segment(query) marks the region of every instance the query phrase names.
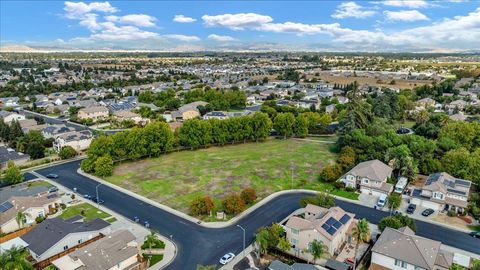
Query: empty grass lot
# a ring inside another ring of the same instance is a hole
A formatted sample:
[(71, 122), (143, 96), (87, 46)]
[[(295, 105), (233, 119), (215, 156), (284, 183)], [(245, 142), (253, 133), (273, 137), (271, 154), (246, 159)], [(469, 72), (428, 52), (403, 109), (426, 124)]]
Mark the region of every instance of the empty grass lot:
[[(239, 192), (246, 187), (254, 187), (260, 199), (277, 191), (294, 188), (302, 188), (325, 191), (332, 190), (332, 184), (319, 182), (317, 178), (321, 168), (335, 160), (337, 155), (329, 150), (333, 144), (315, 140), (278, 140), (272, 139), (265, 142), (232, 145), (189, 151), (174, 152), (160, 157), (124, 163), (117, 165), (112, 176), (105, 179), (110, 182), (166, 205), (187, 213), (189, 204), (196, 197), (206, 195), (212, 196), (218, 205), (222, 197), (232, 192)], [(358, 194), (335, 190), (333, 194), (354, 199), (358, 198)], [(330, 142), (336, 138), (328, 138)]]
[[(90, 204), (86, 203), (82, 203), (77, 205), (71, 206), (64, 210), (62, 214), (60, 216), (61, 218), (66, 219), (79, 215), (83, 216), (86, 222), (87, 221), (94, 220), (94, 219), (99, 218), (103, 219), (108, 222), (112, 223), (117, 220), (112, 216), (110, 214), (100, 210)], [(82, 215), (82, 211), (83, 209), (83, 213)]]

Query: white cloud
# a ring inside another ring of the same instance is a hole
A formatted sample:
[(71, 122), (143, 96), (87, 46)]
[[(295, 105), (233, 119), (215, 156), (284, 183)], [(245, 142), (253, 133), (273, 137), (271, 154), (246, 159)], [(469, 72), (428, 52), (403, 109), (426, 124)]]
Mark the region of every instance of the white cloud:
[(174, 22), (185, 23), (191, 23), (196, 21), (196, 19), (182, 15), (175, 15), (173, 19)]
[(164, 35), (164, 37), (181, 41), (186, 42), (191, 42), (200, 41), (200, 38), (196, 36), (185, 35), (177, 34), (170, 34), (168, 35)]
[(120, 16), (116, 16), (112, 15), (108, 16), (105, 17), (106, 20), (112, 22), (120, 22), (125, 24), (129, 24), (141, 27), (151, 27), (155, 26), (156, 17), (155, 19), (155, 17), (143, 14), (128, 14), (130, 15)]
[(66, 12), (66, 17), (72, 19), (77, 19), (81, 18), (85, 14), (92, 12), (114, 13), (118, 11), (115, 7), (111, 6), (109, 2), (94, 2), (87, 4), (83, 2), (74, 2), (66, 1), (64, 4), (64, 9)]
[(202, 16), (202, 20), (204, 21), (207, 26), (218, 26), (225, 27), (229, 28), (233, 30), (243, 30), (247, 28), (258, 27), (264, 24), (272, 22), (274, 20), (270, 16), (262, 15), (254, 13), (238, 13), (236, 14), (228, 14), (216, 15), (212, 16), (210, 15), (206, 15)]
[(97, 15), (92, 13), (87, 13), (82, 16), (82, 19), (81, 19), (79, 24), (87, 28), (91, 31), (93, 31), (93, 32), (101, 29), (101, 26), (98, 24), (97, 19)]
[(423, 0), (386, 0), (382, 2), (384, 5), (398, 7), (418, 8), (423, 8), (429, 6), (429, 4), (427, 1)]
[(208, 37), (209, 40), (212, 40), (220, 42), (226, 42), (235, 41), (236, 39), (230, 36), (223, 35), (211, 34)]
[(384, 11), (384, 14), (387, 20), (392, 21), (405, 21), (409, 22), (416, 21), (425, 20), (429, 20), (429, 18), (424, 14), (416, 10), (402, 10), (400, 11)]
[(133, 26), (117, 26), (112, 22), (104, 22), (99, 24), (101, 27), (101, 31), (97, 33), (92, 34), (90, 37), (94, 39), (105, 40), (109, 41), (130, 40), (134, 40), (151, 38), (159, 36), (158, 33), (146, 31), (142, 30), (137, 27)]
[(336, 12), (330, 16), (337, 19), (342, 19), (351, 17), (354, 18), (366, 18), (374, 15), (377, 12), (370, 10), (365, 10), (365, 8), (359, 5), (352, 1), (350, 2), (345, 2), (340, 4), (335, 11)]

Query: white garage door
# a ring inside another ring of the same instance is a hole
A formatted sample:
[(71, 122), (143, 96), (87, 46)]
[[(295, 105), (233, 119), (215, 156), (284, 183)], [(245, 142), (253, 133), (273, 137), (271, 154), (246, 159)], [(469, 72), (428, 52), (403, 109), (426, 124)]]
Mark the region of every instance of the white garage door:
[(430, 208), (437, 211), (438, 210), (440, 209), (440, 205), (434, 202), (423, 200), (422, 201), (422, 206), (425, 208)]

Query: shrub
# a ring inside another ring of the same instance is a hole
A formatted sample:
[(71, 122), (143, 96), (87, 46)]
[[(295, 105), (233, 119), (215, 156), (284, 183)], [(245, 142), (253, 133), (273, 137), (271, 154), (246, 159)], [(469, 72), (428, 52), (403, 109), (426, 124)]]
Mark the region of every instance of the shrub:
[[(65, 210), (66, 209), (66, 205), (63, 203), (61, 203), (60, 206), (62, 210)], [(72, 194), (72, 196), (73, 196), (73, 195)]]
[(451, 217), (456, 217), (457, 216), (457, 212), (455, 211), (449, 210), (447, 213), (448, 216)]
[(381, 219), (378, 225), (379, 230), (382, 231), (387, 227), (398, 229), (407, 226), (415, 232), (416, 230), (416, 225), (413, 219), (405, 215), (399, 214), (398, 215), (390, 216)]
[(349, 192), (355, 192), (356, 190), (356, 188), (350, 187), (346, 187), (345, 190)]
[(240, 196), (245, 203), (245, 204), (249, 204), (253, 203), (256, 199), (257, 198), (256, 191), (252, 188), (246, 188), (241, 192)]
[(241, 212), (245, 209), (245, 204), (241, 197), (237, 194), (233, 193), (223, 199), (222, 203), (224, 210), (227, 214), (237, 214)]
[(197, 198), (192, 201), (190, 205), (190, 213), (194, 215), (205, 215), (210, 214), (210, 212), (214, 209), (215, 205), (212, 198), (208, 196), (204, 196), (206, 197)]
[(37, 224), (40, 223), (46, 219), (45, 217), (41, 216), (37, 216), (35, 219), (35, 220)]
[(305, 208), (307, 204), (311, 204), (323, 207), (328, 208), (335, 206), (335, 201), (334, 197), (326, 193), (321, 193), (315, 196), (309, 196), (303, 197), (300, 201), (300, 205)]
[(345, 183), (339, 181), (335, 181), (337, 182), (334, 182), (334, 187), (337, 189), (341, 189), (345, 188)]
[(62, 159), (67, 159), (75, 157), (77, 154), (77, 152), (70, 146), (65, 146), (63, 147), (62, 147), (59, 153), (59, 155), (61, 158)]
[(95, 174), (102, 177), (110, 176), (112, 175), (114, 166), (112, 158), (108, 155), (104, 155), (106, 156), (99, 157), (95, 162)]
[(319, 176), (321, 181), (330, 182), (336, 181), (341, 175), (342, 174), (342, 170), (340, 166), (337, 164), (331, 164), (333, 165), (328, 165), (322, 169)]

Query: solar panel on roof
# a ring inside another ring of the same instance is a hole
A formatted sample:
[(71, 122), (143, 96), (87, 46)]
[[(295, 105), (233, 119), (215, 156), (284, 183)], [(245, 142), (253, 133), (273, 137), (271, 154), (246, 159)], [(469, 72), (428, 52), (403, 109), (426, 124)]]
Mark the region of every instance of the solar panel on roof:
[(338, 221), (337, 221), (333, 224), (331, 225), (336, 228), (338, 230), (342, 225), (343, 224)]
[(6, 212), (8, 210), (14, 206), (8, 201), (5, 202), (0, 205), (0, 213)]
[(344, 214), (342, 218), (339, 220), (342, 224), (346, 224), (351, 218), (349, 215), (345, 214)]
[(330, 227), (327, 231), (327, 233), (331, 234), (329, 235), (334, 235), (335, 234), (337, 230), (333, 227)]
[(471, 182), (469, 181), (464, 180), (460, 179), (456, 179), (455, 182), (455, 184), (461, 185), (469, 187), (471, 184)]
[(322, 228), (326, 230), (326, 231), (331, 228), (330, 227), (329, 225), (324, 223), (322, 226)]
[(329, 225), (330, 226), (332, 226), (336, 221), (336, 219), (332, 217), (330, 217), (325, 223)]

